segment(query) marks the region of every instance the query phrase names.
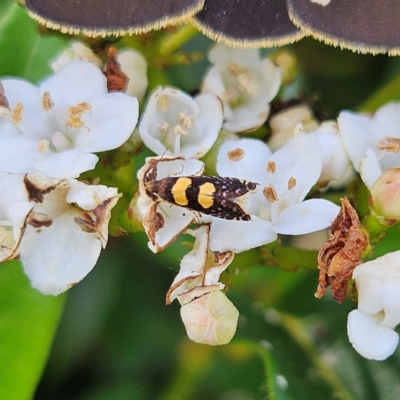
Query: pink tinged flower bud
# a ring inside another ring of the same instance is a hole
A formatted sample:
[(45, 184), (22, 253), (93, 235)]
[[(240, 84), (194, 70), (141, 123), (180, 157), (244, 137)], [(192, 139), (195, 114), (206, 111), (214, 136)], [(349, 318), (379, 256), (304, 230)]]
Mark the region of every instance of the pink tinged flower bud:
[(191, 302), (182, 306), (181, 311), (181, 317), (186, 329), (187, 334), (192, 341), (203, 344), (214, 345), (221, 345), (229, 343), (235, 334), (238, 320), (239, 312), (230, 300), (220, 291), (214, 291), (195, 299)]
[(384, 171), (371, 187), (371, 197), (374, 210), (378, 215), (388, 219), (400, 220), (400, 168), (394, 168)]

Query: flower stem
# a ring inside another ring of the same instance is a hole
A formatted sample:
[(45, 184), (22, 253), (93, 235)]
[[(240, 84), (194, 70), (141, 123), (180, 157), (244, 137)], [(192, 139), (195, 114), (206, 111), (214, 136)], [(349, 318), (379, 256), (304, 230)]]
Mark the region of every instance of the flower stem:
[(299, 268), (313, 269), (317, 269), (317, 262), (318, 250), (309, 250), (286, 246), (280, 245), (274, 245), (274, 247), (267, 245), (262, 248), (262, 256), (265, 264), (270, 265), (275, 265), (284, 270), (293, 271)]

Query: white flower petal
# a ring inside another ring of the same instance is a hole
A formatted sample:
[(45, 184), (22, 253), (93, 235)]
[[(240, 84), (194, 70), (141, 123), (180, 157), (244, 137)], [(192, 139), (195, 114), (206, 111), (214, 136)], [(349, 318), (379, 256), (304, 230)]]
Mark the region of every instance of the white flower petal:
[(247, 180), (262, 184), (266, 184), (266, 160), (273, 154), (265, 143), (256, 139), (245, 139), (231, 140), (226, 141), (220, 148), (218, 153), (216, 169), (220, 176), (233, 177)]
[(209, 267), (207, 269), (205, 273), (204, 280), (203, 284), (211, 286), (214, 285), (221, 285), (219, 281), (221, 273), (226, 270), (231, 263), (233, 262), (235, 254), (231, 252), (225, 253), (218, 253), (217, 256), (214, 252), (214, 257), (213, 264)]
[(117, 60), (121, 67), (122, 72), (129, 78), (128, 86), (126, 92), (129, 95), (135, 97), (140, 101), (142, 100), (146, 91), (148, 82), (147, 77), (147, 66), (145, 58), (140, 54), (132, 49), (120, 51), (117, 55)]
[(78, 181), (74, 180), (69, 180), (71, 187), (66, 197), (66, 202), (70, 204), (76, 204), (84, 210), (92, 210), (102, 204), (107, 200), (113, 197), (118, 197), (118, 192), (117, 188), (112, 187), (108, 187), (104, 185), (88, 185)]
[[(276, 170), (268, 175), (268, 180), (274, 187), (278, 195), (278, 201), (283, 202), (285, 207), (303, 200), (311, 188), (317, 181), (320, 176), (322, 165), (321, 148), (317, 139), (311, 135), (303, 134), (294, 138), (287, 143), (269, 158), (268, 162), (275, 164)], [(293, 177), (295, 180), (295, 185), (289, 190), (288, 188), (289, 182)]]
[(182, 157), (170, 156), (166, 156), (164, 157), (151, 157), (146, 159), (146, 165), (153, 160), (155, 161), (159, 161), (157, 164), (157, 172), (156, 179), (159, 180), (166, 177), (193, 176), (199, 176), (203, 174), (205, 167), (204, 163), (196, 159), (186, 159)]
[(372, 277), (380, 279), (389, 278), (397, 279), (400, 278), (400, 265), (399, 261), (400, 257), (400, 250), (398, 251), (392, 252), (385, 254), (385, 255), (357, 266), (353, 273), (353, 278), (356, 279), (363, 274), (367, 274)]
[(277, 220), (273, 220), (273, 231), (281, 234), (296, 235), (309, 233), (323, 229), (331, 225), (333, 221), (336, 217), (340, 210), (340, 207), (324, 199), (310, 199), (297, 204), (295, 204), (284, 210), (279, 216)]
[(261, 60), (259, 69), (258, 70), (262, 78), (257, 81), (261, 84), (259, 85), (256, 97), (258, 101), (270, 102), (277, 94), (279, 90), (281, 83), (281, 71), (280, 67), (267, 58)]
[(222, 126), (223, 120), (223, 107), (219, 98), (212, 94), (201, 94), (194, 99), (195, 103), (199, 106), (199, 114), (195, 123), (199, 125), (202, 129), (198, 131), (199, 136), (197, 138), (189, 134), (187, 142), (183, 137), (183, 145), (184, 147), (182, 153), (187, 158), (200, 158), (205, 155), (215, 142)]
[(62, 111), (66, 114), (69, 107), (78, 105), (83, 102), (87, 102), (107, 94), (106, 79), (99, 68), (89, 62), (80, 60), (76, 60), (69, 63), (55, 74), (43, 82), (40, 87), (40, 91), (42, 95), (46, 92), (49, 92), (55, 108)]
[(84, 128), (79, 129), (79, 135), (76, 135), (75, 148), (88, 152), (98, 152), (115, 149), (123, 144), (131, 135), (137, 123), (138, 117), (138, 103), (137, 99), (126, 95), (122, 93), (112, 93), (93, 99), (90, 104), (92, 108), (91, 112), (83, 115), (82, 119), (85, 124)]
[(378, 179), (382, 172), (378, 162), (377, 157), (373, 150), (369, 148), (367, 148), (365, 153), (365, 157), (361, 160), (359, 168), (360, 176), (361, 174), (362, 179), (368, 188), (371, 188), (375, 181)]
[[(370, 315), (378, 313), (382, 311), (384, 307), (383, 303), (384, 299), (384, 277), (378, 278), (366, 273), (359, 273), (355, 279), (358, 292), (358, 309), (365, 313)], [(356, 268), (353, 274), (353, 278), (356, 270), (366, 264), (362, 264)]]
[(349, 339), (355, 350), (367, 359), (378, 360), (384, 360), (390, 356), (395, 350), (398, 344), (399, 336), (394, 330), (386, 326), (381, 324), (382, 316), (380, 315), (368, 315), (359, 310), (354, 310), (349, 314), (347, 327)]
[(384, 105), (379, 109), (378, 109), (373, 118), (375, 124), (375, 128), (381, 129), (380, 133), (383, 138), (387, 136), (391, 137), (400, 138), (400, 102), (391, 102)]
[(85, 153), (77, 149), (73, 149), (57, 153), (52, 153), (46, 158), (43, 161), (35, 163), (36, 170), (50, 177), (57, 178), (57, 177), (72, 178), (78, 177), (82, 172), (94, 169), (95, 166), (98, 160), (98, 156), (90, 153)]
[(30, 279), (33, 287), (45, 294), (57, 295), (65, 291), (83, 279), (92, 269), (95, 265), (101, 250), (101, 242), (96, 235), (82, 231), (74, 219), (74, 214), (66, 213), (53, 220), (51, 227), (38, 229), (31, 227), (25, 232), (20, 249), (22, 262), (26, 273)]
[(0, 125), (0, 171), (4, 171), (8, 172), (22, 174), (36, 171), (35, 162), (40, 162), (44, 160), (48, 153), (48, 147), (47, 143), (43, 143), (43, 150), (41, 151), (40, 142), (26, 138), (11, 124), (8, 123)]
[(23, 185), (24, 175), (0, 172), (0, 211), (2, 219), (10, 219), (10, 216), (8, 212), (9, 207), (14, 203), (19, 202), (28, 202), (29, 200), (24, 184)]
[[(24, 133), (27, 138), (39, 140), (46, 138), (48, 132), (51, 125), (51, 120), (48, 114), (43, 109), (41, 93), (37, 87), (25, 81), (16, 79), (4, 79), (2, 82), (6, 97), (9, 103), (10, 109), (12, 113), (15, 125)], [(12, 118), (8, 118), (8, 122), (12, 122)]]
[(99, 68), (103, 67), (101, 59), (96, 56), (90, 48), (86, 46), (79, 42), (73, 42), (70, 47), (63, 51), (61, 55), (53, 62), (52, 61), (51, 67), (54, 72), (56, 72), (72, 61), (77, 59), (91, 62)]
[(338, 133), (338, 128), (336, 122), (330, 121), (326, 121), (320, 125), (320, 127), (313, 132), (311, 134), (316, 136), (320, 144), (322, 152), (322, 158), (323, 164), (320, 178), (319, 179), (320, 182), (328, 182), (332, 180), (340, 180), (346, 172), (351, 162), (343, 145), (340, 137)]
[(389, 327), (393, 328), (400, 323), (400, 275), (397, 279), (389, 278), (385, 279), (383, 299), (383, 303), (384, 317), (381, 323)]
[(339, 132), (346, 150), (353, 163), (355, 169), (359, 171), (360, 164), (365, 155), (366, 150), (368, 147), (373, 148), (377, 142), (381, 138), (381, 134), (373, 129), (370, 117), (363, 115), (353, 113), (346, 111), (342, 111), (338, 118)]
[(247, 104), (235, 108), (231, 118), (227, 119), (223, 126), (224, 129), (229, 130), (233, 132), (242, 132), (254, 130), (262, 125), (266, 120), (269, 114), (269, 104), (259, 104), (255, 104), (247, 105)]
[(165, 202), (163, 203), (159, 203), (157, 210), (164, 218), (165, 223), (155, 234), (155, 242), (153, 244), (159, 252), (166, 247), (177, 238), (177, 236), (187, 229), (192, 222), (193, 222), (194, 216), (192, 212), (186, 208), (180, 207)]
[(210, 235), (210, 249), (213, 251), (224, 252), (231, 251), (235, 253), (239, 253), (274, 241), (278, 236), (272, 231), (270, 222), (259, 218), (253, 215), (251, 221), (246, 221), (226, 220), (219, 218), (212, 218), (212, 221)]
[(187, 230), (186, 233), (195, 237), (194, 245), (192, 250), (182, 258), (180, 265), (180, 270), (178, 274), (175, 278), (167, 295), (167, 303), (171, 303), (177, 296), (189, 291), (197, 286), (201, 286), (204, 278), (208, 252), (209, 226), (203, 225), (194, 230)]

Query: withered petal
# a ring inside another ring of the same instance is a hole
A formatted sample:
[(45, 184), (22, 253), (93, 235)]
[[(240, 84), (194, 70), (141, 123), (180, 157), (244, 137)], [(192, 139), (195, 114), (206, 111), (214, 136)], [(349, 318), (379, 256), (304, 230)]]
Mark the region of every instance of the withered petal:
[(316, 298), (321, 298), (325, 293), (330, 284), (334, 300), (340, 303), (344, 301), (346, 297), (347, 287), (347, 282), (351, 279), (354, 268), (361, 263), (361, 256), (368, 244), (368, 239), (364, 232), (362, 232), (359, 219), (356, 211), (351, 205), (347, 198), (343, 198), (341, 210), (329, 229), (329, 238), (319, 252), (318, 257), (318, 268), (320, 269), (317, 292), (315, 294)]
[(261, 47), (273, 47), (295, 42), (305, 36), (289, 19), (286, 5), (283, 0), (240, 0), (232, 2), (231, 0), (206, 0), (203, 8), (194, 18), (194, 24), (200, 29), (202, 33), (214, 40), (233, 46), (240, 47), (254, 48)]
[(123, 73), (119, 64), (116, 59), (117, 54), (117, 50), (115, 47), (111, 47), (108, 51), (108, 57), (107, 61), (105, 74), (107, 79), (107, 88), (108, 92), (125, 92), (129, 81), (128, 77)]
[(202, 8), (204, 0), (153, 0), (149, 1), (137, 0), (120, 0), (116, 1), (110, 0), (65, 0), (61, 1), (45, 0), (26, 0), (26, 5), (32, 18), (53, 29), (58, 29), (65, 33), (82, 33), (88, 36), (122, 35), (143, 33), (155, 29), (159, 29), (169, 25), (175, 25), (184, 21)]
[(374, 54), (385, 53), (392, 55), (400, 55), (400, 2), (396, 0), (350, 0), (332, 0), (326, 7), (309, 0), (287, 0), (290, 17), (296, 26), (300, 27), (304, 33), (332, 45), (350, 49), (357, 52)]

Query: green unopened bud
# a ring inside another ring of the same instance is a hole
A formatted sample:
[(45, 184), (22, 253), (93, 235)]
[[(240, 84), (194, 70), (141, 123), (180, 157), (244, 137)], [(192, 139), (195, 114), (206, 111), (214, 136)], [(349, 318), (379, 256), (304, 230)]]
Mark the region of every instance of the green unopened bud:
[(195, 299), (191, 302), (182, 306), (181, 311), (181, 317), (186, 329), (188, 337), (193, 341), (198, 343), (212, 345), (221, 345), (229, 343), (235, 334), (238, 320), (239, 312), (230, 300), (220, 291), (213, 291)]
[(371, 195), (372, 205), (377, 215), (389, 220), (400, 220), (400, 168), (394, 168), (384, 171), (381, 176), (374, 183), (371, 188)]

